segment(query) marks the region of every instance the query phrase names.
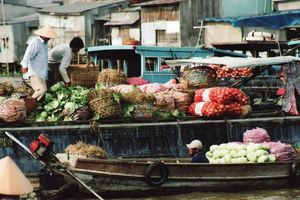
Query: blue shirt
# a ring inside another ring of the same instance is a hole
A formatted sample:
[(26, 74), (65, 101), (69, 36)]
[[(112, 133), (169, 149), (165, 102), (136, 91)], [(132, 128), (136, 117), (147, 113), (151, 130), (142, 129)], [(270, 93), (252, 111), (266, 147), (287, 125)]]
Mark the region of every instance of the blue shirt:
[(46, 42), (42, 39), (39, 37), (37, 37), (30, 41), (30, 42), (26, 50), (23, 58), (21, 62), (22, 67), (27, 68), (28, 68), (28, 71), (23, 76), (24, 79), (28, 79), (32, 76), (37, 76), (45, 80), (47, 80), (48, 74), (48, 46)]
[(203, 152), (199, 152), (195, 154), (192, 158), (191, 163), (207, 163), (209, 162), (204, 153)]

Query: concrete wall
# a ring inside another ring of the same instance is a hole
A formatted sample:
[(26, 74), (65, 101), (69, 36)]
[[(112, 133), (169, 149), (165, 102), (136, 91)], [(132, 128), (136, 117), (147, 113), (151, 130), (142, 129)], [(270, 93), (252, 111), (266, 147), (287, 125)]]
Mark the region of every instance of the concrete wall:
[(40, 26), (50, 26), (54, 28), (59, 37), (51, 40), (49, 42), (49, 47), (51, 48), (59, 44), (65, 43), (69, 43), (72, 38), (76, 36), (77, 36), (81, 37), (84, 41), (86, 35), (85, 34), (85, 27), (84, 16), (58, 16), (52, 15), (40, 14), (39, 17)]
[(232, 24), (220, 23), (208, 23), (205, 28), (205, 45), (207, 46), (211, 46), (211, 43), (233, 42), (241, 42), (242, 40), (242, 32), (241, 28), (235, 28), (230, 25)]
[(3, 26), (1, 24), (0, 29), (0, 63), (11, 63), (15, 61), (16, 60), (15, 55), (15, 47), (14, 40), (13, 25), (9, 25)]

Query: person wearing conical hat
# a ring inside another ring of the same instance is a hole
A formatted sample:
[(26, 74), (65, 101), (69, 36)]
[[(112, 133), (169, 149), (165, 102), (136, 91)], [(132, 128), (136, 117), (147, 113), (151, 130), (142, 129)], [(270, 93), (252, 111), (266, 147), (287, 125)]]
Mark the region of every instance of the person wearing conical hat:
[(54, 30), (50, 27), (47, 26), (37, 30), (34, 32), (37, 36), (29, 42), (28, 46), (21, 62), (22, 68), (23, 78), (30, 84), (34, 91), (32, 97), (37, 99), (39, 101), (43, 97), (47, 90), (46, 81), (48, 77), (48, 45), (47, 43), (49, 40), (58, 37)]
[(23, 173), (15, 163), (9, 156), (7, 156), (1, 159), (0, 160), (0, 178), (1, 182), (0, 187), (0, 200), (12, 200), (19, 199), (19, 196), (31, 193), (33, 190), (33, 188), (30, 182), (25, 176)]

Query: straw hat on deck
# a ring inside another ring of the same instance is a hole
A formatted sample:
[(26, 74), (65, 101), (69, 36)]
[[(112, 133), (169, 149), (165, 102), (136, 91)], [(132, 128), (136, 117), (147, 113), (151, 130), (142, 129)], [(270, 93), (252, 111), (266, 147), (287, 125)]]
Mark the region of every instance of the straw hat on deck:
[(0, 196), (2, 195), (1, 194), (6, 195), (22, 195), (30, 193), (34, 190), (30, 182), (15, 163), (8, 155), (0, 160), (0, 178), (1, 182), (0, 186)]
[(47, 38), (57, 38), (58, 36), (56, 32), (50, 27), (48, 26), (46, 26), (42, 28), (35, 31), (34, 33), (40, 36)]

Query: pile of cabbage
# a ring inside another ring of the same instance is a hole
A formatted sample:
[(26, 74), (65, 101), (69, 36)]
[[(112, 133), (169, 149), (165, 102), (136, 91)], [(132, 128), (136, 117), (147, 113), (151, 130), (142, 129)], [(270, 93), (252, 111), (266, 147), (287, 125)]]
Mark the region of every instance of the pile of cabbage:
[(217, 164), (240, 163), (256, 163), (275, 162), (276, 158), (274, 154), (269, 154), (270, 147), (267, 145), (260, 144), (254, 143), (245, 144), (241, 143), (222, 143), (224, 144), (210, 146), (210, 151), (206, 152), (206, 156), (210, 163)]

